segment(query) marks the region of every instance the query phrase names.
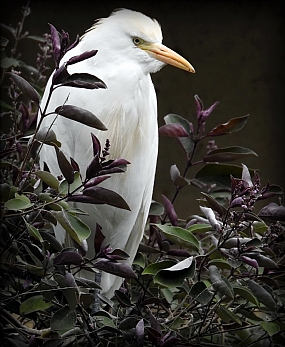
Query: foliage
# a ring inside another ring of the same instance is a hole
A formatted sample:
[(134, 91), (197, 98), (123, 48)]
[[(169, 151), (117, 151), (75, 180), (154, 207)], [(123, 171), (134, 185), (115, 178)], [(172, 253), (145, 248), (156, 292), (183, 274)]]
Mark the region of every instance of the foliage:
[[(233, 118), (207, 132), (205, 123), (218, 104), (205, 109), (200, 98), (196, 94), (196, 124), (172, 113), (165, 117), (165, 125), (159, 129), (161, 135), (176, 138), (185, 151), (186, 166), (182, 175), (175, 164), (169, 169), (174, 188), (174, 198), (162, 197), (162, 203), (152, 202), (148, 224), (132, 268), (123, 262), (128, 256), (124, 251), (102, 246), (104, 237), (98, 224), (94, 243), (96, 254), (94, 259), (85, 258), (85, 241), (91, 232), (79, 217), (85, 212), (71, 207), (66, 201), (107, 204), (125, 209), (129, 208), (123, 197), (99, 185), (117, 172), (125, 171), (128, 163), (125, 159), (109, 160), (109, 143), (102, 149), (96, 137), (92, 135), (94, 157), (86, 171), (86, 179), (82, 181), (78, 164), (71, 158), (66, 158), (60, 147), (60, 141), (52, 131), (39, 130), (41, 122), (48, 114), (40, 106), (40, 97), (47, 67), (47, 61), (53, 53), (56, 70), (49, 93), (49, 99), (55, 89), (65, 85), (89, 89), (105, 88), (104, 82), (90, 74), (68, 74), (67, 66), (97, 55), (96, 50), (74, 57), (60, 67), (59, 62), (65, 52), (76, 45), (77, 41), (68, 48), (69, 40), (67, 32), (60, 33), (50, 24), (51, 34), (39, 38), (22, 33), (23, 23), (30, 10), (26, 7), (23, 13), (23, 20), (16, 29), (4, 27), (14, 39), (10, 50), (8, 40), (2, 40), (5, 52), (1, 63), (4, 95), (8, 95), (2, 104), (2, 119), (11, 119), (11, 128), (1, 135), (1, 273), (1, 317), (3, 346), (157, 346), (161, 347), (174, 346), (273, 346), (284, 345), (284, 232), (285, 208), (282, 204), (283, 192), (280, 187), (268, 183), (263, 187), (257, 173), (244, 166), (230, 165), (229, 162), (257, 154), (251, 150), (237, 145), (219, 149), (211, 138), (241, 130), (248, 120), (248, 116)], [(100, 285), (96, 282), (77, 277), (76, 273), (82, 268), (92, 271), (97, 278), (103, 270), (127, 279), (111, 301), (100, 294)], [(201, 214), (191, 216), (186, 220), (179, 219), (174, 204), (181, 190), (189, 186), (198, 188), (202, 193), (199, 202)], [(104, 131), (106, 127), (91, 113), (74, 105), (64, 105), (53, 111), (60, 117), (65, 117)], [(26, 66), (17, 56), (17, 43), (28, 38), (38, 41), (41, 52), (38, 56), (36, 68)], [(38, 168), (38, 154), (43, 143), (54, 147), (62, 177), (54, 177), (46, 167)], [(52, 226), (61, 224), (78, 246), (64, 249), (55, 238)], [(278, 203), (270, 202), (258, 211), (258, 201), (278, 197)], [(193, 179), (188, 177), (189, 169), (195, 165), (202, 166)], [(27, 142), (26, 136), (33, 127), (38, 111), (40, 116), (34, 133)], [(204, 148), (205, 155), (197, 161), (197, 148)], [(26, 79), (22, 77), (27, 71), (31, 72)]]

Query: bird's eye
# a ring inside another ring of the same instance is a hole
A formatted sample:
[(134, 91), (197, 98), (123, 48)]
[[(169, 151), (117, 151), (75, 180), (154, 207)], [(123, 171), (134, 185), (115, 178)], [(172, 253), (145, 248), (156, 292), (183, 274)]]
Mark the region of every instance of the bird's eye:
[(138, 37), (134, 37), (133, 40), (133, 42), (136, 46), (144, 42), (143, 41), (142, 39)]

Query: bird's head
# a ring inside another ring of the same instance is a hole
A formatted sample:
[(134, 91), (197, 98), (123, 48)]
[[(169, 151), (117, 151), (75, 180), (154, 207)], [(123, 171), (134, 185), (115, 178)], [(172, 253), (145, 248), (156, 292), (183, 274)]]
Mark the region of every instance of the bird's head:
[(83, 37), (82, 43), (85, 43), (86, 49), (98, 49), (98, 58), (101, 50), (103, 55), (103, 49), (105, 59), (112, 60), (116, 65), (119, 59), (124, 59), (127, 64), (132, 62), (139, 63), (143, 68), (145, 72), (150, 73), (157, 72), (166, 64), (172, 65), (181, 69), (194, 73), (195, 71), (192, 65), (184, 58), (169, 48), (162, 44), (162, 34), (160, 25), (157, 21), (139, 12), (126, 9), (120, 9), (114, 11), (109, 17), (98, 20), (95, 24)]

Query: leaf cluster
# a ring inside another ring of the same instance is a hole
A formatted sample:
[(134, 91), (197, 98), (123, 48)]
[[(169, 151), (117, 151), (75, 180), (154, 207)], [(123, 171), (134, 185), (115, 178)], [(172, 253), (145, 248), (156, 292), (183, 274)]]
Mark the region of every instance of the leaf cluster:
[[(124, 209), (130, 209), (123, 197), (99, 185), (114, 174), (125, 171), (129, 163), (123, 159), (108, 159), (110, 144), (107, 140), (103, 150), (96, 136), (92, 133), (93, 157), (83, 176), (74, 158), (67, 158), (55, 133), (50, 129), (40, 129), (41, 121), (50, 115), (40, 105), (42, 91), (40, 85), (43, 78), (35, 79), (34, 74), (25, 78), (17, 59), (17, 42), (30, 36), (22, 33), (23, 22), (30, 10), (25, 7), (21, 24), (18, 28), (8, 28), (15, 43), (12, 50), (8, 51), (8, 40), (2, 65), (8, 98), (1, 116), (12, 121), (9, 131), (1, 133), (1, 240), (0, 250), (2, 279), (1, 284), (1, 328), (4, 346), (155, 346), (159, 347), (178, 346), (268, 346), (284, 345), (285, 338), (284, 303), (284, 233), (285, 211), (282, 188), (269, 184), (262, 186), (257, 172), (244, 165), (233, 165), (229, 162), (257, 155), (254, 151), (238, 146), (218, 148), (213, 138), (242, 130), (248, 120), (248, 116), (232, 118), (208, 131), (206, 127), (208, 118), (218, 106), (217, 101), (206, 110), (199, 96), (194, 97), (196, 108), (196, 121), (192, 123), (182, 116), (171, 114), (165, 117), (165, 125), (159, 129), (160, 135), (175, 138), (184, 150), (186, 163), (182, 174), (175, 164), (170, 169), (170, 177), (173, 184), (173, 198), (162, 196), (161, 201), (152, 203), (144, 236), (133, 264), (129, 266), (125, 261), (128, 257), (124, 250), (112, 249), (104, 244), (104, 236), (98, 223), (94, 239), (95, 256), (92, 260), (85, 256), (90, 229), (80, 218), (86, 213), (67, 202), (105, 204)], [(94, 89), (107, 87), (96, 76), (85, 74), (69, 74), (68, 66), (89, 58), (96, 59), (96, 50), (72, 58), (61, 65), (60, 61), (66, 52), (77, 44), (78, 38), (70, 47), (68, 33), (60, 33), (50, 24), (51, 35), (45, 35), (40, 46), (41, 54), (38, 58), (37, 76), (43, 76), (46, 71), (46, 60), (53, 54), (56, 69), (49, 93), (48, 101), (55, 89), (65, 85), (76, 88)], [(105, 125), (90, 112), (74, 105), (63, 104), (54, 111), (55, 115), (104, 131)], [(198, 202), (201, 213), (182, 220), (175, 208), (175, 202), (182, 189), (199, 189), (201, 196)], [(99, 279), (102, 271), (123, 277), (124, 284), (111, 300), (101, 295)], [(62, 175), (56, 178), (46, 166), (38, 168), (38, 154), (42, 145), (52, 146)], [(61, 225), (74, 241), (74, 247), (63, 247), (55, 237), (53, 229), (57, 224)], [(94, 281), (77, 276), (81, 269), (94, 273)], [(259, 209), (259, 200), (276, 199), (263, 207)], [(193, 178), (190, 173), (193, 166), (201, 167)], [(205, 150), (203, 156), (197, 159), (197, 149)], [(27, 143), (26, 137), (34, 126), (34, 133)], [(33, 124), (38, 113), (38, 125)]]

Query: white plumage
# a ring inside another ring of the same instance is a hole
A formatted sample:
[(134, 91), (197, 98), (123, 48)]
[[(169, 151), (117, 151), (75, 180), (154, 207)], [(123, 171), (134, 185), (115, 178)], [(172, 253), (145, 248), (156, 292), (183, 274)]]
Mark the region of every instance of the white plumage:
[[(105, 82), (107, 89), (91, 90), (67, 87), (60, 87), (54, 92), (47, 111), (51, 112), (68, 100), (68, 104), (84, 108), (94, 113), (109, 130), (100, 131), (58, 116), (52, 127), (62, 145), (62, 150), (67, 158), (72, 157), (78, 163), (82, 174), (93, 157), (92, 143), (90, 133), (93, 132), (104, 147), (106, 139), (110, 140), (110, 159), (123, 158), (130, 162), (126, 173), (115, 174), (101, 185), (118, 193), (124, 198), (130, 207), (131, 212), (106, 205), (97, 205), (77, 204), (90, 215), (82, 220), (91, 228), (93, 235), (96, 221), (102, 226), (102, 231), (106, 238), (104, 242), (114, 248), (121, 248), (130, 255), (130, 263), (132, 263), (142, 236), (151, 201), (155, 174), (158, 146), (157, 103), (155, 91), (149, 74), (158, 71), (167, 63), (194, 73), (193, 67), (182, 57), (162, 45), (162, 34), (158, 22), (140, 13), (124, 9), (112, 12), (110, 17), (99, 20), (81, 39), (79, 44), (63, 57), (62, 63), (72, 57), (93, 49), (99, 50), (96, 56), (68, 67), (69, 73), (84, 72), (95, 75)], [(60, 175), (54, 148), (45, 145), (40, 153), (41, 163), (45, 161), (54, 175)], [(115, 276), (103, 273), (101, 285), (106, 296), (111, 297), (116, 289), (120, 286), (122, 279)], [(66, 242), (65, 232), (60, 226), (55, 229), (57, 238), (62, 243)], [(51, 115), (44, 119), (42, 127), (48, 127), (53, 121), (55, 116)], [(93, 238), (91, 234), (87, 256), (93, 256)], [(45, 105), (48, 93), (45, 92), (41, 108)], [(48, 92), (51, 83), (50, 79), (46, 88)], [(94, 278), (93, 274), (85, 272), (87, 276)]]

